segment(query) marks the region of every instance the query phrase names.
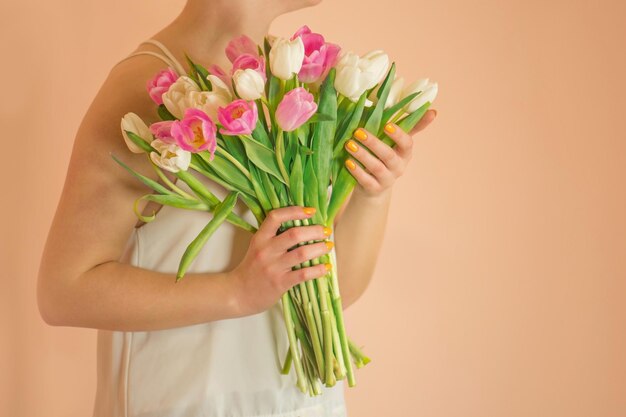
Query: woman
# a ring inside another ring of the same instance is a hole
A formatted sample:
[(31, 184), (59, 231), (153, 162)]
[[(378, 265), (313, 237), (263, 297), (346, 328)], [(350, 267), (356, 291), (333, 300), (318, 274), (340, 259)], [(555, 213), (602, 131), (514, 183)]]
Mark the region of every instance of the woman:
[[(431, 109), (413, 131), (407, 133), (392, 124), (389, 136), (398, 144), (393, 150), (369, 132), (359, 131), (348, 150), (357, 161), (352, 172), (359, 183), (338, 218), (334, 232), (317, 225), (296, 227), (293, 232), (275, 235), (280, 223), (311, 216), (309, 209), (297, 206), (273, 210), (253, 237), (225, 222), (206, 245), (182, 281), (176, 284), (173, 277), (184, 249), (207, 222), (206, 213), (162, 207), (151, 203), (139, 207), (144, 215), (160, 212), (154, 221), (144, 225), (135, 222), (131, 204), (147, 190), (112, 160), (110, 154), (120, 155), (134, 169), (159, 181), (146, 156), (128, 153), (118, 125), (123, 114), (131, 110), (150, 123), (159, 119), (145, 90), (146, 81), (169, 62), (173, 67), (185, 62), (184, 52), (202, 64), (229, 65), (223, 52), (229, 39), (245, 33), (260, 45), (273, 19), (284, 13), (316, 4), (318, 0), (189, 0), (180, 15), (127, 58), (113, 67), (84, 117), (76, 137), (64, 188), (48, 237), (40, 268), (38, 300), (42, 317), (51, 325), (98, 328), (98, 385), (93, 417), (296, 416), (346, 416), (342, 380), (315, 398), (301, 393), (295, 386), (295, 375), (283, 376), (276, 371), (288, 348), (278, 301), (282, 293), (294, 284), (326, 274), (323, 264), (292, 272), (290, 267), (330, 251), (324, 240), (333, 234), (341, 276), (340, 288), (345, 308), (359, 298), (369, 283), (383, 236), (392, 186), (411, 158), (412, 135), (433, 121), (436, 112)], [(239, 202), (235, 210), (250, 222), (255, 222), (251, 212)], [(204, 183), (222, 198), (226, 190), (202, 176)], [(288, 252), (294, 244), (311, 240), (322, 241)]]

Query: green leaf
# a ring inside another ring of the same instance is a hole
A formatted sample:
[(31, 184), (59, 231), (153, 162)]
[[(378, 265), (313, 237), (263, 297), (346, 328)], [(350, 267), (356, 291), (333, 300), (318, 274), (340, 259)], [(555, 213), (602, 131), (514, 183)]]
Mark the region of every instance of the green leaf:
[(290, 175), (290, 192), (293, 199), (296, 205), (304, 206), (304, 185), (302, 176), (303, 176), (302, 158), (301, 158), (299, 153), (296, 152)]
[(263, 125), (260, 121), (257, 121), (255, 128), (252, 133), (252, 137), (260, 143), (265, 146), (269, 148), (273, 148), (274, 144), (270, 140), (268, 133)]
[(127, 130), (125, 130), (126, 133), (130, 140), (139, 147), (143, 150), (148, 153), (153, 151), (158, 153), (151, 145), (142, 138), (136, 134), (131, 131)]
[(377, 93), (378, 99), (373, 111), (369, 116), (364, 128), (370, 132), (378, 132), (380, 127), (385, 103), (389, 94), (396, 70), (395, 63), (392, 64), (385, 79)]
[(268, 91), (267, 95), (268, 97), (268, 101), (270, 105), (270, 119), (272, 119), (279, 101), (280, 99), (280, 80), (276, 77), (270, 73), (268, 76)]
[(114, 160), (134, 176), (147, 186), (157, 192), (164, 194), (174, 194), (172, 191), (158, 183), (158, 182), (151, 179), (135, 171), (120, 160), (112, 153), (110, 154)]
[(218, 153), (215, 153), (213, 160), (209, 160), (210, 156), (204, 152), (200, 152), (196, 154), (204, 160), (207, 164), (211, 166), (218, 175), (233, 186), (239, 191), (247, 194), (254, 195), (252, 185), (246, 176), (241, 172), (242, 171), (227, 159)]
[(312, 156), (307, 159), (305, 167), (303, 179), (304, 197), (304, 202), (306, 206), (313, 207), (317, 209), (313, 216), (314, 223), (322, 223), (322, 217), (319, 209), (320, 203), (319, 194), (318, 179), (313, 166)]
[(383, 121), (387, 122), (395, 113), (406, 105), (414, 99), (420, 93), (418, 92), (411, 94), (404, 98), (394, 105), (384, 110), (382, 118)]
[(196, 64), (185, 52), (185, 57), (190, 67), (190, 71), (189, 76), (196, 81), (203, 91), (208, 91), (212, 89), (211, 83), (207, 78), (208, 72), (205, 68), (198, 64)]
[(158, 106), (157, 112), (162, 121), (176, 120), (176, 117), (170, 113), (168, 109), (166, 108), (164, 104), (162, 104)]
[(265, 213), (269, 212), (272, 208), (272, 205), (268, 198), (267, 194), (262, 185), (261, 173), (257, 167), (252, 164), (249, 164), (249, 169), (251, 176), (251, 182), (256, 193), (256, 196), (262, 208)]
[[(331, 171), (331, 166), (336, 125), (335, 122), (325, 121), (320, 121), (314, 125), (311, 143), (311, 147), (314, 153), (312, 156), (312, 168), (316, 175), (318, 180), (317, 188), (318, 188), (318, 198), (325, 198), (330, 179)], [(331, 68), (327, 77), (322, 84), (320, 91), (320, 95), (318, 107), (318, 111), (323, 114), (336, 114), (337, 110), (337, 94), (334, 86), (335, 72), (335, 68)], [(322, 218), (326, 219), (326, 206), (325, 201), (318, 208)]]
[[(185, 171), (178, 171), (176, 174), (179, 179), (187, 184), (197, 197), (206, 202), (209, 206), (211, 210), (220, 202), (219, 198), (216, 196), (201, 182), (193, 175), (189, 172)], [(230, 223), (247, 231), (254, 232), (256, 229), (245, 220), (235, 213), (228, 214), (228, 220)], [(220, 183), (219, 177), (209, 178), (228, 189), (228, 183)], [(197, 164), (202, 161), (194, 153), (191, 160)], [(204, 175), (207, 175), (203, 172), (200, 172)]]
[[(399, 121), (397, 124), (400, 128), (407, 132), (409, 132), (421, 119), (424, 115), (428, 109), (431, 103), (426, 101), (422, 106)], [(395, 146), (395, 142), (391, 139), (383, 132), (381, 136), (381, 140), (385, 143), (391, 146)]]
[(275, 152), (271, 149), (254, 140), (244, 139), (242, 141), (246, 150), (246, 154), (251, 162), (260, 169), (274, 176), (284, 183), (284, 179), (283, 179), (277, 164)]
[(316, 113), (308, 119), (306, 122), (307, 124), (321, 122), (331, 121), (335, 121), (337, 120), (337, 116), (336, 114), (332, 115), (326, 114)]
[[(267, 36), (265, 36), (264, 39), (264, 53), (266, 58), (266, 62), (268, 62), (269, 57), (269, 53), (271, 49), (271, 44), (270, 46), (269, 40)], [(266, 66), (269, 68), (269, 65)]]
[(333, 185), (331, 198), (328, 207), (327, 217), (326, 222), (327, 220), (326, 226), (333, 228), (334, 218), (350, 193), (353, 189), (356, 183), (356, 179), (348, 171), (344, 164), (338, 173), (336, 182)]
[(409, 131), (414, 128), (421, 119), (431, 105), (431, 102), (426, 102), (419, 108), (398, 122), (397, 125), (405, 131)]
[(166, 205), (178, 208), (190, 210), (211, 211), (209, 205), (206, 204), (197, 200), (191, 200), (175, 194), (169, 195), (149, 194), (142, 197), (142, 199), (145, 199), (149, 201), (153, 201), (162, 205)]
[(296, 132), (284, 132), (285, 147), (284, 162), (284, 167), (290, 167), (293, 160), (298, 149), (298, 140), (296, 136)]
[(277, 208), (281, 206), (281, 203), (278, 196), (277, 189), (270, 179), (269, 175), (263, 171), (259, 171), (259, 175), (261, 179), (263, 188), (266, 192), (270, 202), (272, 208)]
[(223, 135), (221, 139), (222, 147), (231, 155), (245, 167), (248, 161), (244, 146), (241, 142), (241, 139), (237, 136), (233, 136)]
[(228, 193), (226, 198), (215, 207), (212, 218), (193, 241), (187, 247), (181, 259), (176, 276), (176, 282), (183, 278), (186, 271), (210, 237), (224, 221), (231, 212), (235, 206), (239, 193), (235, 191)]
[(335, 159), (338, 156), (348, 138), (350, 138), (358, 126), (363, 113), (365, 101), (367, 97), (364, 93), (360, 98), (350, 116), (346, 118), (344, 122), (337, 132), (336, 135), (336, 141), (333, 153)]
[(303, 146), (308, 147), (308, 139), (310, 131), (310, 126), (307, 124), (300, 126), (296, 131), (297, 136), (299, 143)]

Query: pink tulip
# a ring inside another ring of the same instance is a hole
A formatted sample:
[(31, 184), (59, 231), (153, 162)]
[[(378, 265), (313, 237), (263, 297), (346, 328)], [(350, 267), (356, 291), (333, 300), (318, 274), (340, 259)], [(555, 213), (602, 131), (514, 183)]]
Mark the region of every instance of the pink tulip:
[(303, 42), (305, 50), (305, 55), (302, 66), (298, 74), (299, 80), (305, 83), (311, 83), (325, 78), (332, 67), (336, 64), (340, 48), (338, 45), (326, 42), (323, 36), (317, 33), (312, 33), (309, 27), (305, 25), (298, 29), (291, 38), (292, 40), (299, 36)]
[(158, 72), (152, 79), (148, 80), (146, 84), (146, 88), (152, 100), (158, 105), (163, 105), (162, 94), (168, 91), (169, 87), (178, 79), (178, 76), (171, 67)]
[(232, 39), (228, 44), (225, 50), (226, 55), (231, 62), (234, 62), (236, 58), (240, 55), (245, 53), (253, 55), (258, 55), (258, 46), (252, 39), (245, 35), (240, 36)]
[(283, 98), (277, 107), (276, 112), (276, 121), (283, 131), (293, 131), (305, 123), (317, 111), (317, 105), (312, 94), (302, 87), (298, 87), (285, 94)]
[(235, 100), (225, 107), (218, 107), (218, 120), (223, 127), (220, 129), (220, 133), (227, 135), (247, 135), (251, 134), (255, 127), (258, 119), (258, 112), (256, 104), (252, 101), (248, 101), (241, 99)]
[(173, 121), (170, 120), (166, 121), (156, 122), (150, 125), (149, 129), (152, 134), (155, 138), (159, 139), (168, 144), (176, 143), (176, 140), (172, 137), (171, 130), (172, 125)]
[(219, 65), (215, 64), (214, 64), (210, 66), (209, 66), (207, 70), (210, 74), (215, 76), (222, 80), (226, 86), (230, 86), (231, 84), (231, 79), (226, 73)]
[(216, 147), (216, 125), (204, 111), (196, 108), (188, 108), (185, 112), (183, 120), (172, 122), (171, 133), (176, 142), (182, 149), (195, 153), (205, 150), (209, 150), (212, 161)]
[(252, 69), (259, 73), (262, 77), (264, 81), (267, 81), (265, 65), (265, 61), (263, 57), (246, 53), (240, 55), (234, 60), (233, 65), (231, 72), (231, 76), (238, 70)]

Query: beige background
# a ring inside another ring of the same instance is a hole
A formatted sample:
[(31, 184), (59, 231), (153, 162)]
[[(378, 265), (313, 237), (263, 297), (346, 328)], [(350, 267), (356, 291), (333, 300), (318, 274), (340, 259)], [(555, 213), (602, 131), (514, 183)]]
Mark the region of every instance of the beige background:
[[(428, 76), (440, 83), (437, 121), (419, 136), (410, 170), (396, 185), (388, 230), (373, 284), (361, 300), (347, 311), (347, 325), (352, 336), (374, 360), (357, 374), (358, 387), (346, 392), (351, 417), (405, 416), (484, 416), (617, 417), (626, 415), (626, 190), (626, 136), (624, 129), (626, 86), (626, 7), (623, 1), (446, 0), (422, 1), (327, 0), (319, 6), (279, 18), (271, 30), (278, 35), (289, 35), (304, 22), (347, 48), (360, 52), (383, 47), (398, 63), (401, 75), (410, 78)], [(0, 316), (0, 415), (8, 417), (90, 417), (95, 387), (95, 330), (47, 326), (38, 315), (35, 299), (36, 272), (43, 244), (62, 187), (74, 135), (84, 113), (112, 64), (169, 21), (182, 6), (182, 0), (47, 1), (3, 1), (0, 35), (2, 50), (2, 172)]]

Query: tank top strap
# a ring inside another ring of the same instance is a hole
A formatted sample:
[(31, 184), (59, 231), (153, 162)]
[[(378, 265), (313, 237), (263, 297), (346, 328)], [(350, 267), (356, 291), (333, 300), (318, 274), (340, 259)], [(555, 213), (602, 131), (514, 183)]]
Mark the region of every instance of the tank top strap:
[(182, 65), (169, 50), (164, 44), (160, 42), (155, 39), (149, 39), (140, 43), (140, 45), (149, 43), (154, 45), (158, 47), (164, 53), (162, 54), (157, 52), (149, 51), (139, 51), (131, 54), (119, 61), (116, 65), (134, 56), (143, 55), (150, 55), (159, 58), (180, 75), (185, 75), (186, 71)]

